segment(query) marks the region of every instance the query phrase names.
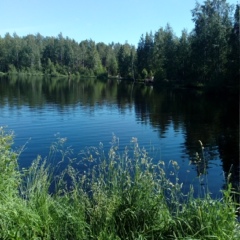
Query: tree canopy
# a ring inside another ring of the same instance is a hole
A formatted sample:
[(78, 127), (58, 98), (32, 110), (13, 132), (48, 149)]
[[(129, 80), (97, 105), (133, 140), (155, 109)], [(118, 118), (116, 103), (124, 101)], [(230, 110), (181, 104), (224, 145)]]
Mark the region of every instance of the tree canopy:
[(161, 83), (196, 85), (218, 86), (228, 85), (233, 86), (238, 85), (239, 75), (239, 58), (240, 54), (239, 49), (239, 3), (235, 6), (231, 5), (224, 0), (205, 0), (203, 4), (196, 3), (195, 7), (192, 11), (192, 19), (195, 25), (193, 29), (189, 34), (184, 28), (180, 37), (177, 37), (169, 24), (164, 28), (162, 27), (154, 33), (150, 32), (141, 36), (137, 47), (127, 43), (122, 44), (118, 43), (105, 44), (101, 42), (97, 43), (91, 39), (78, 42), (67, 37), (63, 37), (62, 32), (56, 37), (44, 37), (39, 33), (35, 35), (30, 34), (20, 38), (15, 32), (12, 36), (7, 32), (4, 37), (0, 37), (0, 72), (6, 73), (7, 72), (15, 73), (20, 72), (48, 74), (52, 76), (65, 75), (106, 76), (115, 76), (131, 79), (146, 79), (154, 77), (154, 81)]

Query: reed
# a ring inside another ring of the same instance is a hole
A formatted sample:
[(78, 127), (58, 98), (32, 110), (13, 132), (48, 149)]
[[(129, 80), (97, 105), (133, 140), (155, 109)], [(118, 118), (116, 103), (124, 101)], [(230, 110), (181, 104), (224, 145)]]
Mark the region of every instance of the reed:
[(175, 181), (171, 182), (167, 176), (164, 161), (154, 165), (147, 151), (138, 145), (137, 139), (133, 138), (130, 146), (126, 147), (123, 153), (119, 152), (118, 140), (114, 135), (111, 147), (106, 155), (102, 145), (86, 148), (80, 155), (80, 160), (71, 159), (67, 168), (57, 175), (53, 174), (55, 170), (48, 163), (52, 155), (57, 156), (56, 151), (61, 153), (60, 162), (65, 161), (68, 155), (55, 144), (50, 157), (43, 159), (39, 156), (28, 169), (19, 169), (17, 161), (19, 153), (14, 152), (11, 148), (13, 141), (13, 134), (8, 132), (4, 128), (0, 128), (0, 169), (1, 173), (0, 190), (0, 239), (146, 239), (240, 239), (240, 226), (236, 219), (236, 213), (237, 203), (233, 201), (231, 184), (224, 190), (222, 199), (212, 200), (209, 193), (203, 198), (193, 198), (193, 189), (184, 197), (181, 190), (182, 186), (177, 177), (178, 165), (174, 160), (169, 163), (176, 177)]

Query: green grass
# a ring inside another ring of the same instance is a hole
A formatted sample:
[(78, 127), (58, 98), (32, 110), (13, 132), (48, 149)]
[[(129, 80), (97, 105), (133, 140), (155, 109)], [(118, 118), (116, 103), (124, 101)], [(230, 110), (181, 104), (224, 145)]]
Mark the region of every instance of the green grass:
[[(55, 170), (47, 164), (51, 156), (59, 156), (59, 162), (65, 161), (70, 150), (63, 147), (65, 140), (61, 138), (52, 148), (49, 158), (43, 159), (39, 156), (28, 169), (19, 169), (17, 160), (20, 153), (14, 152), (11, 147), (13, 142), (13, 134), (8, 132), (4, 128), (0, 128), (0, 169), (1, 173), (0, 186), (0, 239), (100, 239), (104, 240), (111, 239), (215, 239), (240, 239), (240, 226), (236, 219), (236, 210), (238, 206), (232, 199), (232, 189), (230, 183), (227, 190), (223, 190), (223, 199), (213, 200), (208, 193), (204, 199), (194, 198), (192, 188), (187, 196), (182, 196), (181, 185), (176, 177), (175, 182), (170, 182), (166, 174), (164, 163), (153, 164), (145, 149), (138, 146), (137, 140), (133, 137), (131, 145), (122, 153), (118, 152), (118, 139), (114, 137), (109, 152), (105, 154), (102, 146), (96, 147), (90, 147), (84, 150), (81, 155), (81, 160), (71, 159), (66, 169), (56, 176), (53, 174)], [(179, 168), (176, 162), (170, 161), (171, 166), (176, 174)], [(73, 166), (77, 164), (79, 169), (90, 164), (86, 171), (79, 172)], [(54, 187), (54, 192), (49, 192)]]

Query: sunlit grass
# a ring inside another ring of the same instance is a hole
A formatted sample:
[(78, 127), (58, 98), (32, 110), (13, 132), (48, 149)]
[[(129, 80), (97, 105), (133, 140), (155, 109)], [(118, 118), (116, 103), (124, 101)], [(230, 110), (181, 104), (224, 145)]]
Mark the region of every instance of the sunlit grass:
[(53, 174), (55, 170), (47, 163), (52, 156), (59, 157), (59, 162), (65, 161), (70, 150), (63, 147), (66, 139), (61, 139), (52, 147), (50, 156), (44, 160), (39, 156), (28, 169), (19, 169), (17, 161), (19, 155), (11, 149), (14, 135), (0, 128), (0, 169), (1, 173), (0, 190), (0, 239), (115, 239), (240, 239), (240, 226), (236, 219), (237, 204), (233, 201), (231, 183), (223, 193), (223, 199), (213, 200), (208, 193), (203, 199), (193, 197), (193, 187), (187, 195), (182, 195), (182, 186), (177, 177), (179, 166), (174, 160), (169, 163), (176, 177), (175, 181), (171, 182), (167, 176), (164, 161), (154, 165), (145, 148), (139, 148), (137, 139), (133, 138), (129, 147), (126, 147), (124, 152), (120, 153), (118, 147), (118, 139), (113, 135), (112, 145), (106, 155), (102, 143), (97, 147), (90, 147), (81, 152), (80, 160), (70, 159), (67, 168), (57, 175)]

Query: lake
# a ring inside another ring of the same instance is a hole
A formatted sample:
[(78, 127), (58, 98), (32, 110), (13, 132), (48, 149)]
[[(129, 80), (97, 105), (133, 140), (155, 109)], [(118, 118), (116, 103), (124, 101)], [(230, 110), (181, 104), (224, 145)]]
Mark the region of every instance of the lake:
[[(98, 80), (93, 78), (77, 80), (69, 79), (13, 76), (0, 78), (0, 126), (7, 126), (7, 129), (15, 131), (15, 138), (14, 149), (19, 149), (24, 145), (24, 150), (21, 154), (19, 161), (20, 167), (28, 167), (38, 154), (43, 157), (48, 156), (51, 144), (56, 141), (58, 137), (67, 138), (66, 145), (73, 150), (72, 157), (80, 157), (78, 153), (86, 147), (98, 146), (101, 141), (106, 151), (110, 148), (110, 144), (113, 134), (119, 138), (120, 151), (130, 144), (132, 137), (137, 137), (140, 146), (146, 149), (155, 162), (161, 160), (168, 164), (170, 160), (177, 161), (180, 167), (179, 174), (180, 182), (184, 182), (184, 190), (188, 190), (190, 184), (194, 185), (197, 192), (208, 187), (214, 198), (220, 196), (220, 191), (226, 183), (225, 178), (228, 173), (232, 172), (231, 181), (236, 188), (239, 184), (239, 101), (238, 94), (232, 94), (225, 92), (221, 94), (185, 89), (163, 89), (136, 83), (113, 80)], [(204, 144), (204, 154), (205, 162), (196, 162), (196, 153), (201, 154), (201, 148), (199, 140)]]

